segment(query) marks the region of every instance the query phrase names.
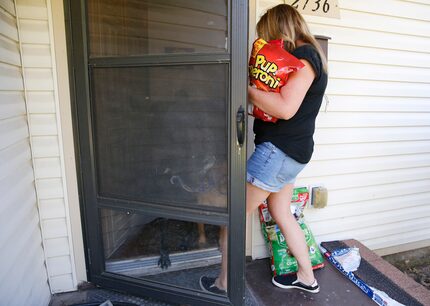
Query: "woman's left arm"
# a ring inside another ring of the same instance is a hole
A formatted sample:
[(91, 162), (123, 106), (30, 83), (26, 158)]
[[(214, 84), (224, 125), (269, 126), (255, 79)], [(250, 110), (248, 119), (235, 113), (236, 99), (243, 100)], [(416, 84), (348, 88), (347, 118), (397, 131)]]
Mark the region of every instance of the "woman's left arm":
[(315, 73), (310, 63), (306, 60), (301, 60), (305, 66), (297, 72), (291, 73), (286, 84), (281, 89), (280, 93), (271, 92), (267, 92), (248, 86), (248, 96), (252, 103), (268, 114), (280, 119), (288, 120), (294, 116), (298, 110), (303, 100), (315, 77)]

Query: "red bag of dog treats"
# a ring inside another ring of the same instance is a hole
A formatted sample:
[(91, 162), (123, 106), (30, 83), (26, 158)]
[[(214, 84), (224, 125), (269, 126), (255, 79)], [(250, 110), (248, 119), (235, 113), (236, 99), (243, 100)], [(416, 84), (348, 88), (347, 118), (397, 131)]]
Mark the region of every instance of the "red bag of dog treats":
[[(268, 92), (280, 92), (281, 87), (285, 85), (288, 79), (289, 73), (296, 71), (304, 67), (303, 63), (284, 49), (282, 40), (274, 40), (267, 42), (260, 38), (254, 42), (249, 62), (249, 72), (250, 84), (261, 90)], [(275, 123), (278, 119), (267, 114), (257, 107), (251, 104), (250, 105), (251, 108), (249, 114), (261, 120)]]

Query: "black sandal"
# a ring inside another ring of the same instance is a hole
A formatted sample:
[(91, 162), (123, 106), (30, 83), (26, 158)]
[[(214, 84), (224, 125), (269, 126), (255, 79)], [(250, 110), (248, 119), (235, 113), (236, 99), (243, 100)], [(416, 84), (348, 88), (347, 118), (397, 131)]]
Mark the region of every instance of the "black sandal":
[(201, 277), (200, 278), (200, 286), (203, 291), (211, 293), (220, 295), (224, 295), (226, 294), (226, 290), (218, 288), (215, 284), (216, 278), (215, 278), (203, 276)]
[(280, 288), (287, 289), (300, 289), (309, 292), (313, 293), (317, 293), (321, 290), (316, 280), (310, 285), (307, 285), (299, 281), (296, 275), (277, 275), (272, 278), (272, 283), (276, 286)]

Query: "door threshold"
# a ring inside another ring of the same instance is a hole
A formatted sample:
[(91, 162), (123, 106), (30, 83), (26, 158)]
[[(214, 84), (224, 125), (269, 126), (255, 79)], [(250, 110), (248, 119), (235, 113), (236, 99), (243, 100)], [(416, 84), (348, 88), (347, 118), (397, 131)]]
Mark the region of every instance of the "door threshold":
[(221, 253), (218, 248), (211, 248), (209, 249), (198, 250), (192, 251), (180, 252), (169, 255), (171, 265), (166, 269), (162, 269), (158, 266), (158, 262), (161, 256), (142, 257), (124, 260), (106, 261), (106, 271), (129, 276), (144, 276), (189, 269), (203, 267), (221, 263)]

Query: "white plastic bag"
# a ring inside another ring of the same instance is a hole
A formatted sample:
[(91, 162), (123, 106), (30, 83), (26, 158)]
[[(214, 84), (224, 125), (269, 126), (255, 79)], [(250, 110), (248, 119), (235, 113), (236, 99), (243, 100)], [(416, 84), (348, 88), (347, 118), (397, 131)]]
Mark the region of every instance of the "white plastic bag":
[(357, 270), (360, 265), (361, 259), (360, 253), (359, 252), (359, 248), (355, 247), (351, 247), (353, 248), (347, 248), (335, 250), (336, 251), (332, 252), (332, 256), (341, 264), (343, 269), (347, 272), (353, 272)]

